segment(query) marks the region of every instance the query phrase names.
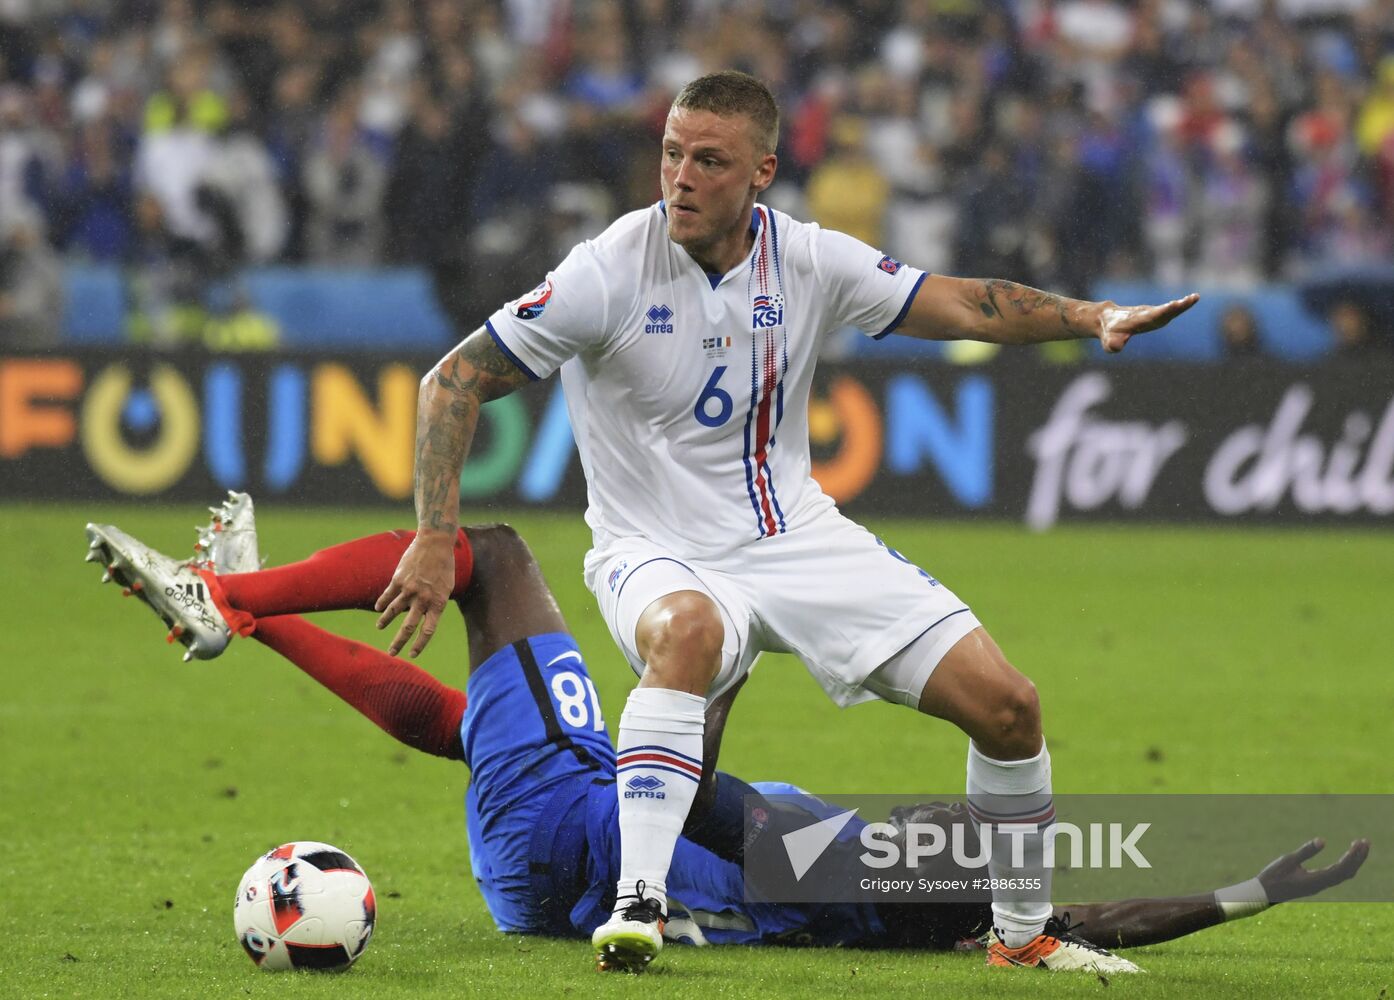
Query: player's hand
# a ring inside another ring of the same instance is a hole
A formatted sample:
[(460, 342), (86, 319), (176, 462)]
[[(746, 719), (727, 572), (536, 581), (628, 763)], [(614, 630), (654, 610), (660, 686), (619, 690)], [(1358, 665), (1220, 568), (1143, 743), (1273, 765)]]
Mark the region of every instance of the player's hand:
[(388, 648), (388, 653), (395, 656), (417, 632), (410, 654), (415, 659), (431, 640), (453, 588), (454, 576), (454, 536), (445, 533), (419, 531), (403, 555), (389, 585), (375, 603), (375, 610), (382, 612), (376, 626), (383, 630), (403, 611), (406, 616)]
[(1259, 873), (1258, 880), (1265, 890), (1271, 903), (1281, 903), (1314, 895), (1353, 877), (1363, 864), (1369, 854), (1370, 842), (1365, 839), (1354, 840), (1343, 856), (1328, 867), (1308, 871), (1302, 864), (1324, 849), (1325, 843), (1322, 838), (1314, 838), (1294, 851), (1273, 861)]
[(1196, 292), (1161, 305), (1123, 307), (1111, 302), (1100, 303), (1099, 321), (1099, 338), (1104, 350), (1110, 353), (1116, 353), (1122, 350), (1132, 336), (1161, 328), (1191, 308), (1200, 298)]

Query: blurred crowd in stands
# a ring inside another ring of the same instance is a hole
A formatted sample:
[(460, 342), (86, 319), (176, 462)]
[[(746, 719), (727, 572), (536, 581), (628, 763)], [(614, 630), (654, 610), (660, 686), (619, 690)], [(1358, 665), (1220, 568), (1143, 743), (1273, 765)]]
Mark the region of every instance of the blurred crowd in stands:
[(1004, 276), (1081, 295), (1099, 278), (1132, 277), (1243, 288), (1323, 270), (1388, 263), (1394, 250), (1394, 0), (861, 0), (855, 4), (797, 0), (2, 0), (0, 13), (0, 318), (53, 321), (61, 260), (121, 263), (131, 275), (132, 298), (151, 316), (243, 267), (279, 263), (352, 268), (413, 264), (429, 268), (448, 312), (468, 324), (528, 286), (577, 239), (597, 232), (618, 213), (657, 200), (657, 142), (669, 102), (683, 82), (712, 68), (741, 67), (770, 83), (783, 109), (779, 181), (766, 200), (936, 271)]

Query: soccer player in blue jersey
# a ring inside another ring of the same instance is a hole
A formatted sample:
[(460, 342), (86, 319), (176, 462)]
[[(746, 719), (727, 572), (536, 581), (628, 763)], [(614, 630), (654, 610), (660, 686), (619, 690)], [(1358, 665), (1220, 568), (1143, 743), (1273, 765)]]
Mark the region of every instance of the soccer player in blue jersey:
[[(470, 675), (465, 691), (451, 688), (408, 662), (317, 628), (296, 613), (370, 606), (413, 535), (395, 531), (347, 542), (286, 566), (260, 571), (251, 498), (234, 494), (201, 537), (202, 562), (193, 566), (161, 555), (112, 526), (89, 525), (90, 553), (106, 567), (106, 576), (149, 605), (174, 629), (198, 632), (201, 641), (221, 650), (235, 631), (251, 636), (287, 658), (400, 741), (424, 752), (465, 762), (472, 772), (465, 804), (471, 863), (481, 893), (500, 931), (588, 936), (610, 916), (620, 855), (616, 791), (650, 795), (666, 785), (646, 771), (618, 764), (585, 662), (526, 544), (509, 528), (500, 525), (460, 529), (455, 542), (457, 578), (453, 593), (469, 631)], [(668, 938), (697, 943), (785, 944), (946, 949), (977, 941), (991, 926), (990, 900), (949, 904), (772, 904), (747, 901), (742, 870), (747, 799), (791, 786), (750, 786), (712, 767), (737, 684), (708, 707), (701, 784), (684, 835), (677, 841), (667, 886)], [(1271, 864), (1255, 879), (1219, 894), (1074, 907), (1051, 918), (1055, 932), (1081, 931), (1116, 948), (1156, 943), (1320, 890), (1352, 876), (1363, 861), (1369, 844), (1359, 841), (1331, 867), (1309, 873), (1301, 864), (1322, 847), (1316, 840)], [(774, 838), (820, 819), (821, 802), (780, 797), (753, 833)], [(962, 822), (938, 805), (907, 810), (901, 821)]]

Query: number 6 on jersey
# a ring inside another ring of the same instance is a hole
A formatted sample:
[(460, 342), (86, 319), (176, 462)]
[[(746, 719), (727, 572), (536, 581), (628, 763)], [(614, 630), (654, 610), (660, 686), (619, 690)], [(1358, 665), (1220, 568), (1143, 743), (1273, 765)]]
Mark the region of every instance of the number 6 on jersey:
[[(715, 368), (698, 398), (694, 410), (694, 415), (698, 422), (707, 427), (713, 428), (720, 427), (731, 417), (734, 407), (732, 397), (718, 385), (728, 366), (723, 365)], [(716, 413), (710, 412), (710, 405), (714, 400), (716, 404)]]

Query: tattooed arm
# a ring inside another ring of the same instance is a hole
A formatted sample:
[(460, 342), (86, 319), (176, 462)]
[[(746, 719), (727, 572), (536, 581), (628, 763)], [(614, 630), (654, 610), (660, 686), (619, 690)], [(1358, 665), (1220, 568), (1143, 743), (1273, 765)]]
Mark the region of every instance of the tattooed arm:
[(419, 531), (446, 531), (452, 539), (458, 527), (458, 497), (460, 473), (472, 442), (481, 404), (508, 394), (528, 382), (528, 376), (501, 351), (488, 332), (481, 327), (446, 356), (423, 378), (419, 395), (414, 483)]
[(395, 656), (421, 625), (410, 655), (414, 657), (425, 648), (449, 599), (454, 579), (453, 545), (458, 529), (459, 477), (473, 439), (481, 404), (508, 394), (528, 381), (527, 375), (499, 349), (487, 331), (479, 328), (446, 356), (422, 380), (419, 394), (414, 481), (418, 528), (389, 585), (374, 606), (382, 613), (377, 626), (384, 629), (403, 610), (407, 615), (387, 650)]
[(1194, 305), (1199, 296), (1192, 294), (1159, 306), (1121, 307), (1112, 302), (1093, 302), (1068, 298), (1001, 279), (965, 279), (928, 274), (897, 333), (924, 339), (981, 341), (1006, 344), (1029, 344), (1060, 340), (1098, 339), (1108, 352), (1119, 352), (1131, 336), (1160, 328)]

